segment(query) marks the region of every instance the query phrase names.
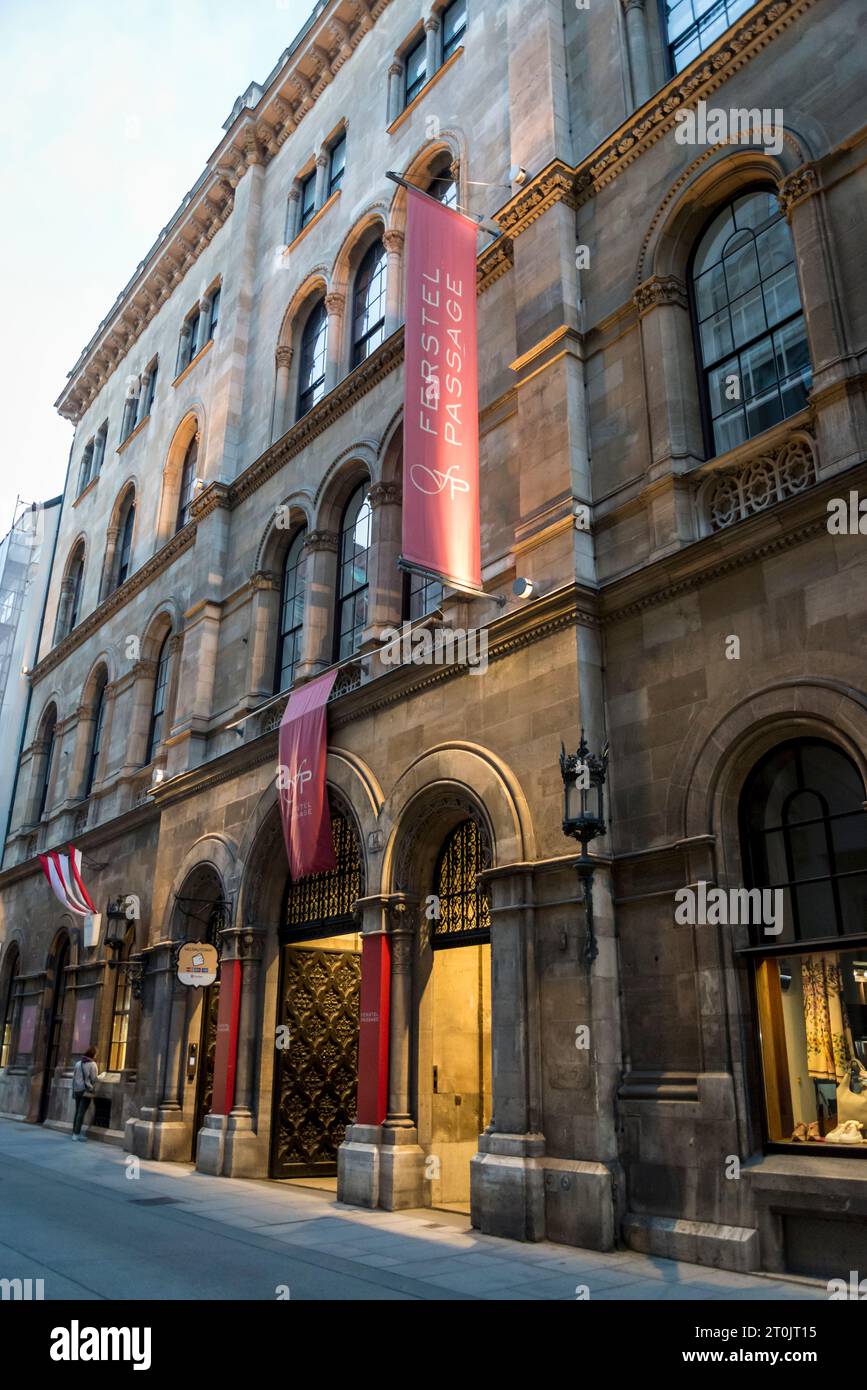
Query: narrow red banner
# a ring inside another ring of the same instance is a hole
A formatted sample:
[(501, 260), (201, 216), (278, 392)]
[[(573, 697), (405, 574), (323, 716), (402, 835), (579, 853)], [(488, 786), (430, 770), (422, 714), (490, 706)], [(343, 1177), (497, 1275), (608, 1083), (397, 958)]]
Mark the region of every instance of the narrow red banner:
[(292, 880), (335, 867), (326, 784), (327, 732), (326, 706), (338, 672), (332, 671), (304, 685), (291, 694), (280, 726), (279, 745), (278, 787), (284, 836)]
[(477, 223), (409, 188), (407, 238), (402, 559), (409, 565), (439, 574), (445, 582), (471, 588), (481, 588), (480, 547), (478, 395), (476, 303), (476, 271)]

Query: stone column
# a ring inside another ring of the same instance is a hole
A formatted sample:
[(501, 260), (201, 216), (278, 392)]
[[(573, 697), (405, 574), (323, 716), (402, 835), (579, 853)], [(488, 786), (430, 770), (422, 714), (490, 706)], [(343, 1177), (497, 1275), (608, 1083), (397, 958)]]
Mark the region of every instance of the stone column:
[(347, 1128), (345, 1140), (338, 1150), (338, 1200), (371, 1209), (379, 1204), (381, 1129), (387, 1103), (387, 1077), (382, 1073), (388, 1066), (388, 1045), (390, 976), (387, 907), (387, 898), (372, 897), (359, 901), (358, 907), (362, 914), (362, 964), (358, 1080), (358, 1106), (356, 1122)]
[(115, 525), (106, 529), (106, 545), (100, 587), (99, 601), (102, 602), (111, 592), (114, 569), (114, 563), (119, 531), (119, 527)]
[(199, 319), (196, 343), (192, 346), (192, 356), (196, 355), (202, 350), (209, 340), (210, 336), (210, 327), (211, 305), (209, 298), (205, 295), (199, 302)]
[(230, 1059), (234, 1069), (234, 1100), (228, 1115), (214, 1114), (207, 1116), (198, 1140), (197, 1165), (200, 1171), (237, 1177), (259, 1176), (267, 1165), (267, 1155), (262, 1152), (259, 1136), (254, 1132), (256, 1065), (259, 1036), (259, 982), (264, 933), (258, 929), (231, 927), (221, 931), (222, 957), (221, 971), (230, 965), (240, 972), (240, 997), (235, 1058)]
[(379, 1205), (388, 1210), (425, 1206), (424, 1176), (425, 1154), (418, 1142), (418, 1129), (411, 1112), (411, 1045), (413, 1021), (413, 973), (419, 916), (418, 904), (401, 898), (392, 898), (388, 907), (391, 938), (391, 1004), (388, 1114), (382, 1127), (382, 1148), (380, 1160)]
[(190, 343), (191, 335), (191, 324), (186, 320), (181, 327), (179, 338), (178, 359), (176, 369), (176, 375), (180, 375), (195, 354), (195, 346)]
[[(96, 436), (94, 443), (94, 451), (92, 459), (91, 474), (94, 477), (100, 474), (104, 458), (106, 443), (106, 436), (105, 432), (101, 430)], [(140, 401), (144, 396), (144, 387), (143, 385)], [(149, 376), (144, 379), (149, 380)]]
[(275, 399), (272, 441), (281, 438), (290, 425), (288, 405), (289, 395), (290, 370), (293, 356), (293, 347), (280, 344), (275, 351), (276, 373)]
[(327, 200), (327, 184), (330, 159), (328, 151), (323, 148), (317, 157), (316, 164), (314, 205), (315, 212), (319, 210)]
[(425, 73), (426, 81), (430, 81), (440, 65), (440, 46), (439, 42), (440, 22), (438, 16), (432, 15), (424, 23), (426, 46), (426, 53), (425, 57), (426, 67)]
[(403, 103), (403, 89), (404, 67), (402, 62), (395, 60), (388, 69), (388, 120), (389, 126), (397, 117), (401, 111)]
[(368, 496), (373, 513), (372, 524), (372, 560), (370, 574), (369, 604), (367, 624), (363, 634), (364, 643), (379, 643), (384, 627), (399, 627), (402, 615), (403, 574), (397, 566), (401, 545), (401, 486), (397, 483), (376, 483), (371, 486)]
[(254, 703), (273, 694), (275, 659), (275, 637), (279, 624), (280, 578), (276, 573), (259, 571), (253, 575), (251, 580), (252, 598), (251, 633), (248, 645), (247, 700)]
[(61, 581), (60, 592), (55, 629), (55, 644), (68, 634), (69, 628), (69, 622), (74, 591), (74, 581), (72, 577), (66, 577)]
[(302, 652), (295, 680), (315, 676), (332, 662), (338, 539), (335, 533), (323, 531), (308, 532), (304, 548), (306, 562), (304, 630), (302, 636)]
[(524, 1240), (539, 1240), (545, 1237), (545, 1203), (542, 1171), (535, 1161), (545, 1155), (545, 1140), (541, 1128), (539, 1005), (535, 963), (533, 881), (530, 870), (508, 868), (487, 871), (483, 877), (490, 883), (492, 897), (491, 965), (493, 977), (491, 1027), (493, 1097), (491, 1122), (479, 1141), (479, 1152), (471, 1161), (471, 1197), (472, 1225), (486, 1233)]
[(325, 299), (325, 305), (328, 317), (327, 326), (325, 393), (327, 394), (336, 387), (343, 373), (344, 356), (343, 349), (346, 296), (340, 293), (334, 292), (327, 295)]
[(138, 1054), (143, 1063), (138, 1070), (137, 1097), (139, 1105), (139, 1114), (126, 1122), (125, 1149), (143, 1158), (153, 1159), (186, 1160), (189, 1156), (189, 1132), (183, 1121), (179, 1105), (167, 1111), (162, 1103), (166, 1090), (172, 1092), (170, 1042), (176, 982), (175, 942), (168, 940), (147, 948), (141, 953), (145, 965)]
[(383, 239), (387, 260), (386, 313), (385, 332), (388, 337), (397, 330), (403, 319), (402, 292), (402, 262), (405, 237), (403, 232), (392, 229), (384, 232)]
[[(141, 385), (137, 405), (137, 409), (135, 425), (138, 425), (145, 417), (144, 412), (149, 390), (150, 381), (151, 377), (149, 372), (145, 372), (141, 378)], [(96, 451), (95, 449), (94, 460), (94, 465), (96, 458)]]
[(636, 108), (643, 106), (651, 94), (650, 60), (645, 9), (646, 0), (622, 0), (625, 12), (633, 101)]
[(284, 232), (286, 244), (290, 245), (298, 234), (299, 230), (300, 204), (300, 190), (297, 186), (293, 186), (288, 195), (287, 202), (287, 210), (285, 232)]

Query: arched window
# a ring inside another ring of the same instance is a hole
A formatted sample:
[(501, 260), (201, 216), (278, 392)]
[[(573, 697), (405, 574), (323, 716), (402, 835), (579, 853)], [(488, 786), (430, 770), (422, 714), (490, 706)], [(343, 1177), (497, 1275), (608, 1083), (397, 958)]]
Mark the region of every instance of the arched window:
[(293, 684), (296, 668), (300, 658), (304, 611), (304, 582), (303, 559), (306, 530), (302, 528), (296, 535), (287, 550), (283, 566), (281, 591), (280, 618), (276, 660), (275, 693), (288, 689)]
[(340, 533), (339, 566), (335, 636), (335, 660), (345, 659), (358, 650), (367, 618), (368, 596), (368, 572), (371, 537), (371, 510), (368, 498), (370, 484), (366, 482), (355, 489), (344, 510)]
[(152, 762), (164, 737), (165, 729), (165, 721), (169, 691), (172, 654), (172, 634), (170, 630), (165, 636), (160, 648), (155, 679), (151, 716), (145, 765)]
[(37, 819), (41, 819), (47, 808), (48, 799), (52, 773), (56, 741), (56, 724), (57, 720), (56, 709), (52, 706), (43, 724), (42, 738), (45, 746), (41, 771), (37, 815)]
[(364, 894), (363, 866), (357, 833), (349, 820), (339, 812), (331, 812), (331, 828), (336, 867), (288, 884), (283, 915), (283, 934), (327, 935), (322, 929), (337, 930), (354, 924), (353, 912), (356, 901)]
[(490, 939), (491, 911), (489, 891), (478, 883), (477, 875), (491, 865), (490, 845), (486, 830), (473, 818), (467, 818), (452, 830), (440, 851), (434, 877), (434, 892), (439, 901), (439, 915), (434, 919), (431, 940), (432, 947), (456, 946)]
[(20, 1004), (17, 988), (17, 981), (20, 970), (20, 954), (15, 944), (9, 947), (3, 993), (0, 1002), (2, 1009), (0, 1016), (0, 1068), (10, 1065), (14, 1055), (14, 1040), (16, 1031), (17, 1017)]
[(85, 554), (83, 544), (79, 544), (70, 567), (69, 576), (71, 583), (71, 590), (67, 632), (71, 632), (77, 625), (79, 620), (84, 570), (84, 562)]
[(130, 575), (132, 542), (135, 517), (135, 504), (134, 497), (131, 497), (127, 504), (121, 525), (119, 541), (116, 587), (120, 587)]
[(132, 1001), (132, 973), (127, 969), (120, 968), (122, 963), (128, 963), (134, 946), (135, 939), (134, 928), (130, 927), (125, 934), (123, 946), (117, 958), (119, 967), (115, 969), (115, 977), (109, 1062), (108, 1070), (114, 1072), (122, 1072), (126, 1067), (129, 1044), (129, 1030)]
[(194, 435), (187, 448), (182, 466), (180, 482), (178, 511), (176, 529), (180, 530), (189, 522), (191, 515), (191, 506), (194, 495), (194, 486), (196, 479), (196, 470), (198, 454), (198, 436)]
[(324, 300), (319, 301), (311, 311), (304, 328), (301, 344), (299, 379), (298, 418), (303, 417), (325, 394), (328, 323), (327, 311)]
[[(854, 934), (867, 934), (867, 817), (863, 809), (864, 789), (858, 770), (844, 753), (832, 745), (820, 741), (804, 740), (785, 743), (771, 750), (753, 770), (744, 787), (741, 802), (741, 827), (746, 877), (749, 887), (782, 889), (784, 904), (784, 931), (775, 940), (796, 942)], [(757, 931), (756, 941), (771, 940)]]
[(458, 189), (456, 180), (452, 171), (452, 156), (446, 152), (437, 158), (430, 171), (427, 192), (447, 207), (456, 208), (458, 199)]
[(377, 241), (369, 249), (362, 260), (357, 273), (353, 298), (352, 363), (354, 367), (361, 364), (385, 339), (386, 277), (386, 254), (382, 241)]
[(812, 375), (790, 231), (777, 199), (770, 191), (753, 191), (737, 198), (718, 212), (697, 244), (692, 263), (692, 298), (703, 379), (703, 402), (708, 440), (715, 454), (724, 453), (805, 407)]
[(89, 754), (85, 787), (85, 796), (89, 796), (95, 783), (102, 744), (106, 703), (105, 692), (108, 677), (103, 673), (100, 679), (95, 696), (93, 729)]
[(867, 819), (863, 810), (864, 786), (857, 768), (838, 747), (820, 740), (806, 739), (780, 744), (765, 755), (746, 779), (740, 802), (741, 841), (747, 899), (754, 899), (748, 915), (753, 946), (746, 951), (755, 968), (756, 1033), (762, 1062), (767, 1136), (771, 1145), (825, 1143), (862, 1145), (860, 1128), (850, 1122), (860, 1118), (859, 1095), (867, 1062)]
[[(47, 1075), (49, 1079), (58, 1066), (62, 1065), (65, 1059), (64, 1052), (64, 1023), (69, 994), (69, 984), (68, 969), (70, 962), (70, 939), (65, 934), (58, 949), (55, 968), (52, 1006), (48, 1044)], [(47, 1087), (43, 1094), (43, 1105), (47, 1100)]]

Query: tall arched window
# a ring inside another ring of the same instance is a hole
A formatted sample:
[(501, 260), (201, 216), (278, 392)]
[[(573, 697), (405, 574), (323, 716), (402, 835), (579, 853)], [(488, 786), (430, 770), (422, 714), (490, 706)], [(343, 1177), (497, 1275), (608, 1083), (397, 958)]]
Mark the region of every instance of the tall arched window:
[(164, 638), (159, 651), (155, 680), (148, 740), (145, 764), (152, 762), (165, 735), (165, 722), (170, 684), (172, 649), (172, 632), (168, 631)]
[(132, 539), (135, 520), (135, 501), (133, 495), (127, 503), (121, 524), (118, 549), (117, 578), (116, 587), (120, 587), (127, 579), (131, 570)]
[(303, 417), (325, 394), (328, 323), (327, 310), (323, 299), (318, 302), (311, 312), (304, 327), (301, 344), (299, 380), (298, 417)]
[(93, 729), (90, 746), (85, 785), (85, 796), (89, 796), (95, 783), (102, 745), (106, 702), (105, 695), (107, 677), (104, 672), (99, 681), (95, 696)]
[(126, 1068), (130, 1040), (129, 1033), (130, 1017), (132, 1005), (132, 976), (128, 969), (119, 968), (122, 963), (128, 963), (135, 943), (134, 927), (130, 927), (125, 934), (123, 946), (117, 958), (118, 966), (115, 970), (115, 980), (112, 1013), (111, 1039), (108, 1071), (121, 1072)]
[(703, 402), (708, 440), (715, 454), (724, 453), (805, 407), (812, 375), (790, 230), (775, 194), (765, 191), (754, 191), (736, 198), (717, 213), (698, 243), (693, 258), (691, 280), (696, 331), (703, 372)]
[(39, 794), (37, 805), (37, 819), (41, 819), (47, 808), (49, 792), (52, 774), (56, 741), (56, 726), (57, 718), (56, 709), (52, 706), (43, 722), (42, 736), (45, 746), (41, 768)]
[(490, 939), (491, 909), (489, 890), (478, 883), (478, 874), (491, 866), (491, 854), (487, 831), (473, 818), (467, 818), (452, 830), (440, 851), (434, 877), (434, 891), (439, 901), (439, 914), (434, 921), (431, 942), (433, 947), (456, 946)]
[(194, 486), (196, 479), (196, 470), (198, 454), (198, 436), (194, 435), (189, 444), (186, 451), (181, 471), (178, 511), (176, 529), (180, 530), (189, 522), (191, 515), (191, 506), (194, 495)]
[(456, 180), (452, 171), (452, 156), (447, 152), (437, 158), (431, 169), (427, 191), (432, 196), (449, 208), (456, 208), (458, 199), (458, 189)]
[(824, 1143), (861, 1145), (859, 1098), (867, 1076), (867, 816), (863, 810), (864, 786), (856, 766), (838, 747), (820, 740), (804, 739), (780, 744), (764, 756), (746, 780), (740, 802), (742, 857), (749, 898), (762, 899), (750, 911), (751, 956), (755, 969), (756, 1034), (762, 1061), (767, 1134), (770, 1145)]
[(66, 632), (71, 632), (77, 625), (79, 620), (84, 569), (85, 552), (83, 543), (80, 543), (73, 557), (69, 571), (69, 578), (71, 582), (71, 589), (69, 610), (66, 628)]
[[(65, 934), (58, 948), (54, 973), (52, 1008), (50, 1018), (46, 1077), (50, 1078), (58, 1066), (62, 1065), (65, 1059), (64, 1036), (64, 1027), (65, 1015), (69, 997), (69, 982), (68, 969), (70, 962), (70, 939)], [(46, 1106), (48, 1099), (48, 1086), (43, 1089), (42, 1105)]]
[(353, 298), (352, 362), (354, 367), (361, 364), (385, 339), (386, 279), (386, 254), (382, 241), (377, 241), (369, 249), (362, 260), (357, 273)]
[(19, 1004), (17, 989), (17, 981), (20, 970), (20, 954), (17, 946), (13, 944), (8, 952), (2, 998), (0, 1002), (2, 1009), (0, 1016), (0, 1068), (10, 1065), (14, 1054), (14, 1042)]
[(296, 535), (287, 550), (283, 566), (281, 592), (280, 619), (276, 658), (275, 693), (288, 689), (293, 684), (296, 668), (300, 658), (304, 611), (304, 574), (303, 565), (306, 530), (302, 528)]
[(368, 496), (370, 483), (366, 482), (355, 489), (344, 510), (340, 533), (339, 566), (335, 639), (335, 660), (345, 659), (358, 650), (367, 618), (369, 580), (368, 573), (371, 536), (371, 510)]

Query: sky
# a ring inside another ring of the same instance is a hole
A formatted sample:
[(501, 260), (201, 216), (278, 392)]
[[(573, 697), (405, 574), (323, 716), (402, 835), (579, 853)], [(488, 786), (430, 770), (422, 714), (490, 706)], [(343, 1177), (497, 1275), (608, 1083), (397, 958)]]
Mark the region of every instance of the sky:
[(313, 10), (313, 0), (75, 0), (0, 0), (0, 134), (4, 149), (3, 216), (0, 220), (0, 259), (5, 330), (0, 337), (0, 405), (4, 426), (0, 457), (0, 537), (11, 526), (16, 500), (44, 500), (62, 493), (74, 428), (53, 409), (69, 372), (116, 297), (202, 171), (234, 103), (251, 81), (262, 82)]

